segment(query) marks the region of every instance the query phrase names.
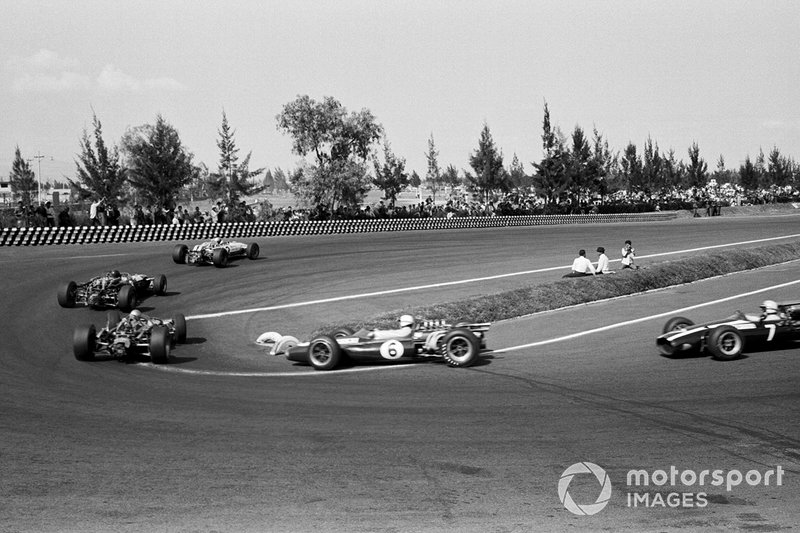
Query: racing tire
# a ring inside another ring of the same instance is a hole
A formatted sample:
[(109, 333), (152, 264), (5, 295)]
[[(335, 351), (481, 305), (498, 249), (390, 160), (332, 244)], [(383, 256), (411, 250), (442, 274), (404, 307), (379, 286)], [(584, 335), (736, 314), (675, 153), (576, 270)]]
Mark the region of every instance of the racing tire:
[(458, 328), (452, 330), (445, 335), (442, 340), (442, 355), (450, 367), (463, 367), (470, 366), (476, 362), (480, 353), (480, 341), (470, 330), (462, 328)]
[(249, 259), (254, 260), (258, 258), (260, 253), (260, 249), (258, 243), (249, 243), (246, 248), (246, 254)]
[(186, 342), (187, 334), (187, 328), (185, 315), (181, 313), (176, 313), (173, 317), (174, 334), (174, 338), (176, 342), (181, 344)]
[(60, 306), (66, 308), (71, 308), (75, 306), (75, 297), (77, 288), (77, 284), (73, 281), (71, 281), (60, 285), (57, 295), (57, 299)]
[(130, 312), (136, 304), (136, 295), (135, 288), (131, 285), (124, 285), (119, 291), (117, 297), (117, 307), (126, 312)]
[(178, 264), (186, 264), (186, 259), (188, 252), (188, 246), (184, 244), (180, 244), (175, 246), (174, 246), (172, 254), (173, 261)]
[(156, 364), (165, 364), (169, 362), (171, 343), (171, 338), (168, 329), (161, 326), (152, 328), (149, 343), (149, 349), (152, 362)]
[(339, 328), (332, 332), (330, 336), (334, 338), (351, 337), (355, 334), (354, 329), (347, 327)]
[(273, 355), (287, 354), (289, 350), (295, 347), (299, 344), (299, 340), (296, 337), (289, 335), (285, 336), (282, 336), (275, 344), (272, 351)]
[(88, 326), (80, 326), (75, 329), (73, 337), (73, 350), (75, 358), (80, 361), (91, 361), (95, 359), (96, 335), (96, 330), (93, 324)]
[[(658, 347), (661, 354), (667, 357), (676, 357), (678, 353), (688, 354), (686, 353), (697, 351), (699, 348), (699, 344), (685, 344), (681, 346), (675, 347), (665, 344), (660, 344)], [(667, 321), (662, 329), (662, 334), (687, 328), (694, 325), (694, 322), (687, 318), (678, 316), (672, 318)]]
[(741, 357), (744, 347), (744, 338), (740, 332), (733, 326), (718, 326), (712, 330), (708, 337), (706, 345), (707, 349), (716, 360), (729, 361)]
[(115, 328), (120, 323), (121, 319), (121, 313), (117, 310), (111, 310), (106, 313), (107, 319), (107, 328), (110, 330)]
[(218, 248), (213, 251), (212, 261), (214, 266), (218, 268), (223, 268), (227, 266), (228, 262), (228, 253), (226, 249), (222, 248)]
[(164, 274), (160, 274), (153, 279), (153, 290), (156, 295), (162, 296), (166, 294), (167, 290), (167, 279)]
[(678, 316), (670, 319), (666, 322), (662, 330), (662, 333), (667, 333), (673, 331), (682, 329), (686, 329), (686, 327), (694, 325), (694, 322), (690, 319)]
[(315, 370), (325, 371), (334, 369), (340, 362), (342, 358), (342, 350), (335, 338), (327, 335), (322, 335), (314, 339), (309, 343), (308, 352), (308, 360)]

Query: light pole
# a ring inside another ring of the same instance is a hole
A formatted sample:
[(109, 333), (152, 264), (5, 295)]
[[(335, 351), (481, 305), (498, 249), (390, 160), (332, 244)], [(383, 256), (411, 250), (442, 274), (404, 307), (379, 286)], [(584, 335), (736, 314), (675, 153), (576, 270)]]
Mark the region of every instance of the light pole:
[(37, 177), (38, 185), (38, 202), (40, 206), (42, 202), (42, 198), (41, 194), (42, 192), (41, 175), (41, 159), (45, 157), (43, 154), (42, 156), (38, 150), (36, 155), (32, 158), (37, 159), (38, 169)]

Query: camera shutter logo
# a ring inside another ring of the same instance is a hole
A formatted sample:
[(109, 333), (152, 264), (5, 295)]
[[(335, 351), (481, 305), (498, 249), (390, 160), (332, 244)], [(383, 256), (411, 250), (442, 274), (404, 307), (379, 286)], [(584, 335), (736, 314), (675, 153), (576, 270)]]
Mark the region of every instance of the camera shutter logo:
[[(594, 515), (602, 510), (607, 504), (610, 499), (612, 489), (610, 480), (607, 474), (603, 468), (591, 462), (583, 462), (581, 463), (576, 463), (568, 467), (562, 474), (558, 484), (558, 493), (561, 501), (565, 508), (575, 515), (586, 516)], [(582, 505), (575, 503), (568, 491), (569, 486), (573, 478), (577, 474), (587, 474), (590, 473), (594, 475), (601, 486), (600, 493), (594, 504), (586, 504)]]

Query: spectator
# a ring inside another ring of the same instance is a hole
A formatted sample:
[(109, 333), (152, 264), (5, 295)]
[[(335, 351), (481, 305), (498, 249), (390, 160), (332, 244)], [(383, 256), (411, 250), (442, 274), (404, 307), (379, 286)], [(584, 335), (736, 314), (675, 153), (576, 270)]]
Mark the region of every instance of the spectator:
[(47, 201), (45, 204), (45, 208), (46, 216), (45, 214), (46, 222), (48, 227), (56, 227), (56, 214), (51, 202)]
[(17, 227), (27, 227), (27, 210), (22, 201), (19, 201), (14, 213), (16, 219)]
[(622, 254), (622, 268), (639, 269), (638, 265), (635, 265), (635, 250), (632, 246), (631, 240), (626, 240), (621, 252)]
[(591, 262), (586, 257), (586, 250), (581, 249), (577, 258), (573, 262), (571, 273), (564, 275), (563, 278), (576, 277), (592, 276), (596, 275), (595, 269)]
[(99, 216), (101, 210), (103, 206), (103, 199), (96, 199), (90, 206), (89, 213), (89, 217), (91, 222), (91, 226), (98, 226), (102, 225)]
[(63, 210), (62, 209), (58, 216), (59, 222), (59, 227), (69, 227), (74, 226), (69, 206), (65, 206)]
[(599, 254), (596, 270), (598, 274), (607, 274), (614, 273), (610, 269), (608, 256), (605, 253), (605, 248), (601, 246), (596, 249)]

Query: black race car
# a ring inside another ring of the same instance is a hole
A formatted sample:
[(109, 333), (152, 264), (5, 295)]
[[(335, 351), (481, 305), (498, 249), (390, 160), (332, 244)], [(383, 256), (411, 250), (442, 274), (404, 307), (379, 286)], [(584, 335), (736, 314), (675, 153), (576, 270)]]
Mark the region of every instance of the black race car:
[(57, 295), (58, 302), (61, 307), (70, 308), (77, 306), (89, 306), (95, 308), (117, 307), (125, 311), (129, 311), (143, 298), (149, 293), (160, 295), (166, 294), (167, 286), (167, 277), (162, 274), (154, 277), (150, 277), (142, 274), (133, 274), (114, 270), (95, 277), (84, 283), (77, 283), (73, 281), (66, 282), (59, 287)]
[(130, 360), (139, 355), (149, 356), (153, 363), (169, 363), (170, 352), (175, 343), (182, 343), (186, 341), (186, 320), (183, 314), (178, 313), (169, 319), (160, 319), (146, 315), (135, 309), (129, 315), (123, 316), (116, 310), (108, 312), (106, 325), (98, 331), (94, 325), (80, 326), (73, 333), (73, 350), (75, 358), (81, 361), (92, 361), (98, 356), (103, 357)]

